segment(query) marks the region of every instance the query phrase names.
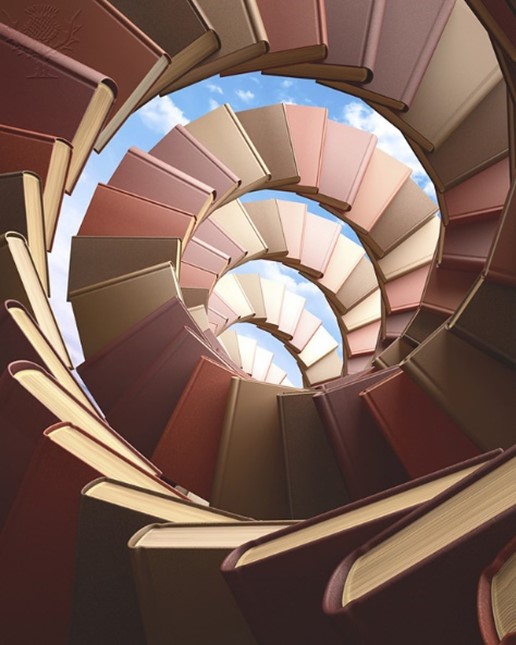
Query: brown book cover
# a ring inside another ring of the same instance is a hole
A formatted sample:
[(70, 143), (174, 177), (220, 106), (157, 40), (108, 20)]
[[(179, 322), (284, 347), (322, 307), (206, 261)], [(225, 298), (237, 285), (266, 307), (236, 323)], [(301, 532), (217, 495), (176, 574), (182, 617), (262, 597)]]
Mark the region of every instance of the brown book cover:
[(436, 313), (449, 315), (455, 312), (474, 283), (478, 276), (478, 272), (445, 268), (434, 263), (431, 268), (421, 304), (422, 307)]
[(400, 362), (412, 352), (414, 348), (414, 344), (403, 335), (389, 344), (387, 348), (382, 351), (375, 357), (373, 362), (376, 367), (380, 369), (397, 366)]
[(95, 284), (166, 262), (171, 262), (177, 272), (180, 263), (181, 245), (179, 238), (153, 237), (72, 236), (68, 289), (69, 293)]
[(287, 643), (316, 643), (335, 644), (343, 642), (342, 637), (335, 632), (322, 610), (322, 600), (329, 577), (345, 556), (417, 507), (495, 456), (491, 453), (387, 490), (296, 524), (264, 538), (253, 540), (235, 549), (223, 562), (221, 570), (253, 632), (259, 642), (275, 645)]
[(285, 459), (290, 516), (297, 519), (311, 517), (345, 504), (349, 499), (346, 488), (321, 420), (315, 408), (310, 391), (300, 393), (284, 394), (278, 395), (278, 403)]
[(284, 103), (272, 105), (236, 112), (237, 116), (268, 168), (271, 176), (264, 188), (269, 189), (299, 182), (300, 178), (290, 133)]
[(220, 48), (210, 56), (174, 82), (165, 87), (162, 94), (177, 90), (219, 73), (230, 67), (241, 63), (265, 53), (269, 47), (268, 38), (256, 0), (225, 0), (225, 2), (213, 2), (213, 0), (197, 0), (198, 4), (215, 30), (220, 42)]
[(402, 369), (436, 401), (463, 430), (480, 449), (487, 450), (498, 447), (507, 448), (514, 443), (514, 416), (516, 409), (514, 394), (516, 383), (516, 372), (510, 367), (469, 343), (443, 326), (423, 342), (401, 365)]
[(328, 53), (325, 59), (317, 62), (283, 66), (267, 70), (263, 73), (285, 76), (302, 77), (314, 79), (336, 80), (352, 82), (368, 82), (373, 78), (385, 7), (385, 0), (326, 0), (327, 35), (328, 41)]
[(447, 225), (440, 255), (440, 266), (453, 269), (481, 272), (483, 269), (492, 246), (494, 239), (499, 227), (500, 211), (492, 211), (486, 216), (479, 216), (469, 219), (452, 220)]
[(114, 100), (117, 91), (115, 83), (100, 72), (90, 68), (4, 24), (0, 24), (0, 58), (2, 62), (1, 85), (7, 88), (17, 87), (17, 92), (6, 92), (0, 107), (0, 123), (63, 138), (72, 144), (73, 150), (65, 187), (67, 192), (71, 192), (87, 159)]
[(407, 474), (395, 453), (389, 445), (375, 422), (370, 416), (364, 403), (358, 395), (361, 391), (386, 378), (392, 373), (392, 369), (371, 374), (326, 392), (321, 392), (314, 395), (314, 402), (323, 423), (345, 481), (351, 500), (356, 500), (407, 480)]
[[(481, 643), (476, 608), (476, 590), (480, 573), (514, 535), (516, 480), (515, 473), (516, 461), (514, 448), (493, 459), (406, 516), (347, 556), (332, 575), (324, 595), (323, 608), (339, 631), (353, 642), (368, 644), (383, 642), (432, 644)], [(427, 619), (431, 610), (432, 620)]]
[(50, 251), (64, 192), (64, 187), (72, 152), (71, 144), (63, 139), (49, 134), (40, 133), (0, 124), (0, 148), (2, 152), (0, 159), (0, 173), (14, 172), (29, 170), (37, 174), (41, 180), (45, 228), (46, 248)]
[(425, 340), (430, 334), (437, 330), (449, 317), (448, 312), (440, 312), (421, 307), (419, 308), (414, 317), (404, 332), (403, 337), (415, 347)]
[[(280, 4), (269, 0), (256, 0), (269, 41), (269, 48), (267, 53), (256, 57), (246, 63), (241, 64), (223, 72), (222, 76), (236, 74), (265, 69), (278, 66), (324, 59), (328, 50), (328, 41), (325, 3), (321, 0), (286, 0)], [(286, 24), (289, 28), (285, 29)]]
[(278, 206), (276, 200), (271, 199), (252, 202), (246, 202), (245, 207), (248, 215), (265, 242), (267, 247), (266, 257), (269, 259), (286, 257), (288, 251), (284, 234)]
[(203, 145), (184, 127), (177, 124), (173, 129), (158, 142), (148, 153), (153, 156), (212, 187), (215, 191), (215, 198), (210, 210), (214, 209), (228, 198), (241, 183), (239, 178), (224, 164)]
[(468, 5), (491, 35), (501, 46), (512, 60), (516, 60), (516, 46), (514, 40), (514, 29), (516, 26), (513, 8), (510, 3), (508, 3), (503, 0), (468, 0)]
[(409, 309), (415, 309), (419, 306), (428, 279), (428, 275), (431, 268), (430, 263), (383, 285), (382, 296), (386, 313), (389, 314), (402, 311)]
[(283, 448), (277, 401), (277, 395), (289, 391), (286, 387), (234, 378), (230, 386), (213, 484), (211, 501), (214, 506), (253, 517), (275, 519), (288, 518), (289, 510)]
[(133, 191), (142, 196), (192, 214), (199, 222), (213, 203), (215, 192), (213, 188), (199, 181), (195, 178), (152, 156), (132, 146), (128, 151), (109, 180), (108, 185), (128, 191)]
[(503, 284), (516, 285), (516, 256), (514, 253), (513, 241), (516, 235), (516, 184), (514, 181), (507, 197), (499, 228), (487, 265), (487, 275), (489, 279)]
[[(184, 245), (192, 234), (196, 221), (194, 215), (173, 207), (168, 206), (132, 193), (103, 184), (98, 184), (79, 229), (78, 235), (101, 236), (133, 236), (137, 237), (150, 236), (176, 237), (182, 240)], [(110, 213), (108, 218), (105, 213)]]
[(163, 471), (168, 478), (205, 499), (210, 501), (214, 474), (231, 379), (236, 373), (206, 357), (202, 356), (190, 377), (152, 455), (152, 459)]

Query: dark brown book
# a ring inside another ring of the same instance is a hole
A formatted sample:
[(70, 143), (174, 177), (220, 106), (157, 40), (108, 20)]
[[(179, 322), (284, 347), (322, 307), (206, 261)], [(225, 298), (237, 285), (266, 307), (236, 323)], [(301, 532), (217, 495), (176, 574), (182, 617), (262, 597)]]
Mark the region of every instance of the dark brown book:
[(480, 449), (487, 450), (498, 447), (506, 448), (514, 444), (514, 416), (516, 409), (514, 390), (516, 383), (516, 371), (512, 368), (455, 334), (444, 325), (435, 332), (412, 353), (401, 365), (402, 369), (434, 399), (464, 431)]
[(422, 307), (438, 314), (444, 314), (449, 315), (455, 312), (474, 283), (478, 276), (478, 272), (474, 270), (473, 271), (453, 269), (440, 266), (435, 262), (430, 270), (428, 279), (421, 303)]
[(358, 548), (337, 567), (328, 584), (323, 601), (323, 609), (332, 618), (334, 626), (350, 641), (370, 645), (383, 642), (432, 644), (481, 643), (481, 638), (477, 619), (476, 594), (479, 575), (514, 534), (516, 481), (516, 450), (511, 449), (487, 463)]
[(64, 192), (64, 187), (72, 153), (72, 148), (69, 142), (55, 136), (0, 124), (0, 148), (2, 152), (0, 159), (0, 172), (3, 173), (29, 170), (37, 174), (41, 180), (45, 229), (45, 240), (47, 251), (51, 248)]
[(2, 210), (0, 214), (0, 233), (15, 231), (24, 237), (27, 241), (33, 261), (46, 294), (49, 295), (50, 289), (46, 250), (46, 241), (43, 203), (40, 178), (34, 173), (26, 171), (12, 173), (0, 174), (0, 203), (2, 203)]
[(43, 286), (41, 282), (25, 239), (19, 234), (15, 232), (7, 232), (0, 236), (0, 273), (2, 277), (0, 293), (0, 301), (11, 299), (17, 300), (29, 310), (36, 320), (47, 338), (66, 365), (71, 367), (70, 359)]
[[(177, 237), (185, 244), (192, 234), (196, 222), (195, 215), (181, 210), (105, 184), (98, 185), (89, 204), (77, 235), (106, 236), (154, 236)], [(105, 213), (110, 213), (108, 218)]]
[(236, 522), (239, 517), (158, 492), (106, 478), (99, 478), (88, 484), (81, 491), (70, 615), (69, 642), (79, 645), (121, 640), (129, 645), (140, 645), (146, 640), (134, 585), (127, 541), (138, 531), (148, 524), (159, 522)]
[(153, 462), (158, 464), (168, 478), (207, 500), (211, 499), (212, 486), (229, 389), (234, 372), (202, 355), (186, 385), (152, 455)]
[(400, 362), (412, 352), (415, 346), (411, 341), (403, 336), (400, 337), (391, 342), (386, 349), (382, 350), (374, 359), (373, 364), (380, 369), (397, 366)]
[(171, 262), (177, 272), (180, 267), (181, 242), (178, 238), (156, 237), (122, 237), (100, 236), (74, 236), (72, 239), (69, 274), (68, 291), (72, 292), (94, 284), (115, 278), (159, 264), (166, 262)]
[(444, 312), (439, 312), (424, 308), (420, 308), (403, 334), (404, 338), (415, 347), (426, 339), (430, 334), (434, 332), (449, 318), (449, 314)]
[(513, 246), (512, 241), (515, 237), (516, 233), (516, 184), (513, 182), (511, 189), (507, 197), (498, 232), (494, 242), (492, 251), (488, 260), (487, 269), (487, 275), (490, 280), (503, 284), (516, 285), (516, 257), (513, 251)]
[(215, 192), (213, 188), (199, 181), (193, 176), (187, 174), (160, 160), (153, 156), (133, 147), (126, 154), (109, 180), (109, 185), (128, 191), (134, 191), (141, 196), (189, 213), (199, 222), (213, 203), (215, 196)]
[(278, 395), (278, 404), (283, 442), (290, 513), (291, 517), (298, 519), (311, 517), (345, 504), (349, 499), (344, 482), (321, 420), (315, 408), (312, 398), (313, 394), (307, 392)]
[(358, 395), (361, 391), (388, 377), (393, 370), (383, 370), (353, 381), (331, 390), (314, 395), (314, 402), (320, 415), (340, 468), (351, 500), (359, 499), (408, 480), (407, 474), (395, 453), (389, 445), (377, 425), (369, 414), (364, 403)]
[(326, 9), (328, 48), (328, 54), (324, 60), (311, 63), (302, 63), (269, 69), (263, 73), (268, 74), (326, 80), (336, 80), (352, 82), (368, 82), (373, 78), (385, 7), (385, 0), (326, 0)]
[(495, 455), (491, 453), (384, 491), (360, 501), (336, 509), (305, 521), (266, 537), (249, 542), (236, 549), (225, 559), (221, 570), (253, 632), (259, 642), (274, 645), (286, 643), (343, 643), (342, 638), (335, 632), (322, 610), (322, 600), (329, 577), (345, 556), (366, 541), (393, 524), (412, 510), (463, 478)]
[(514, 6), (509, 2), (502, 0), (468, 0), (468, 5), (493, 38), (497, 41), (511, 59), (516, 61), (516, 46), (514, 40), (514, 30), (516, 27), (516, 21), (514, 13)]
[[(328, 41), (325, 3), (320, 0), (286, 0), (281, 4), (268, 0), (256, 0), (261, 15), (269, 43), (269, 48), (267, 52), (221, 73), (222, 76), (266, 69), (272, 67), (324, 59), (327, 54)], [(284, 29), (286, 25), (290, 25), (288, 29)]]
[(18, 88), (14, 91), (5, 92), (0, 108), (0, 123), (59, 137), (69, 141), (73, 147), (72, 156), (65, 186), (66, 192), (71, 192), (90, 153), (116, 96), (117, 91), (115, 83), (100, 72), (90, 68), (4, 24), (0, 24), (0, 58), (2, 62), (1, 85), (6, 88)]

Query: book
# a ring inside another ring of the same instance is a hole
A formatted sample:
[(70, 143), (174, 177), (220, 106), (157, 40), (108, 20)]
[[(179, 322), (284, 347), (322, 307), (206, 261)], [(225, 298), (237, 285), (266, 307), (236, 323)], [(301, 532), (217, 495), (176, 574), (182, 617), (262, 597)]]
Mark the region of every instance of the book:
[[(222, 573), (258, 641), (274, 645), (287, 642), (306, 642), (342, 643), (342, 637), (337, 634), (322, 610), (322, 599), (329, 578), (343, 557), (417, 507), (463, 479), (494, 457), (490, 454), (459, 464), (436, 473), (378, 493), (363, 500), (346, 505), (301, 522), (263, 538), (253, 540), (232, 551), (224, 561), (221, 568)], [(272, 576), (275, 585), (269, 584)]]
[(234, 372), (205, 356), (201, 356), (186, 385), (174, 409), (152, 454), (152, 460), (170, 480), (178, 482), (181, 486), (207, 500), (211, 499), (212, 486), (229, 388)]
[(236, 200), (225, 205), (212, 214), (210, 219), (218, 225), (229, 235), (243, 248), (247, 251), (246, 256), (246, 260), (258, 259), (266, 253), (267, 248), (265, 242), (249, 217), (243, 205), (240, 201)]
[(181, 298), (181, 292), (171, 261), (160, 264), (82, 288), (69, 293), (69, 299), (72, 305), (83, 350), (86, 358), (92, 355), (167, 301), (175, 297)]
[(177, 273), (180, 265), (181, 243), (178, 238), (152, 237), (77, 236), (72, 236), (71, 248), (68, 291), (72, 292), (104, 281), (109, 280), (165, 262), (171, 262)]
[(298, 355), (298, 360), (307, 368), (311, 366), (325, 356), (337, 348), (339, 343), (335, 340), (331, 334), (327, 331), (325, 327), (321, 325), (314, 333), (302, 350)]
[(258, 381), (265, 381), (274, 356), (273, 352), (269, 351), (262, 347), (257, 346), (251, 376), (254, 379)]
[(141, 196), (192, 214), (199, 223), (212, 204), (215, 197), (215, 190), (193, 177), (154, 157), (132, 146), (127, 152), (108, 182), (112, 186), (125, 190), (134, 191)]
[(514, 369), (489, 355), (455, 334), (444, 325), (431, 335), (413, 351), (401, 365), (402, 369), (440, 405), (480, 449), (487, 450), (496, 447), (509, 448), (514, 442), (513, 422), (514, 402), (513, 392), (516, 381)]
[(218, 275), (215, 273), (206, 269), (193, 265), (183, 261), (181, 265), (181, 271), (180, 284), (181, 288), (193, 288), (207, 290), (211, 293), (218, 279)]
[(299, 322), (290, 343), (290, 345), (294, 351), (301, 352), (318, 329), (322, 326), (322, 320), (310, 312), (305, 308), (301, 314)]
[(275, 331), (278, 329), (279, 325), (284, 297), (286, 289), (285, 285), (279, 282), (260, 277), (261, 286), (264, 302), (266, 314), (266, 323), (267, 327)]
[(399, 337), (406, 329), (417, 314), (418, 312), (411, 309), (408, 310), (389, 314), (386, 317), (384, 326), (382, 333), (384, 340), (391, 341)]
[(275, 200), (279, 215), (288, 253), (282, 261), (297, 268), (300, 264), (305, 222), (307, 208), (305, 204), (291, 201), (281, 200)]
[(46, 250), (46, 240), (43, 204), (40, 179), (35, 173), (27, 171), (0, 174), (0, 199), (3, 205), (2, 211), (0, 215), (0, 230), (3, 234), (9, 231), (15, 231), (24, 237), (27, 243), (42, 285), (47, 296), (50, 294), (50, 288)]
[(0, 146), (2, 150), (2, 155), (0, 159), (0, 173), (30, 170), (40, 177), (42, 189), (43, 208), (45, 227), (45, 242), (47, 251), (51, 249), (63, 196), (65, 183), (72, 153), (72, 146), (68, 141), (52, 135), (23, 129), (0, 124)]
[[(515, 452), (509, 450), (447, 489), (348, 555), (332, 575), (324, 596), (323, 607), (333, 620), (333, 624), (353, 642), (376, 643), (383, 639), (404, 643), (434, 643), (481, 642), (476, 609), (476, 588), (480, 573), (514, 534)], [(431, 608), (433, 620), (424, 622)], [(420, 628), (425, 623), (424, 635)]]
[(439, 328), (449, 317), (448, 312), (433, 310), (425, 306), (419, 308), (414, 317), (404, 332), (404, 338), (415, 347), (425, 340), (428, 336)]
[(491, 35), (513, 61), (516, 59), (516, 47), (513, 39), (511, 35), (511, 30), (514, 25), (514, 15), (511, 11), (512, 7), (499, 0), (492, 2), (487, 2), (484, 0), (472, 0), (468, 2), (470, 8)]
[(482, 272), (499, 226), (501, 212), (491, 211), (487, 216), (455, 220), (450, 221), (447, 226), (440, 252), (439, 263), (441, 267), (476, 272)]
[(257, 518), (280, 519), (288, 517), (289, 512), (281, 432), (276, 397), (289, 389), (285, 387), (245, 380), (235, 377), (231, 381), (212, 488), (211, 503), (217, 507)]
[(381, 292), (379, 288), (372, 292), (372, 293), (348, 310), (341, 318), (341, 323), (345, 330), (351, 332), (370, 323), (381, 319), (382, 314), (381, 309), (382, 305), (381, 300)]
[(391, 314), (409, 309), (416, 309), (421, 302), (431, 268), (430, 263), (400, 277), (390, 281), (383, 285), (382, 295), (384, 307), (387, 314)]
[(288, 250), (278, 207), (275, 199), (245, 202), (246, 212), (265, 242), (267, 249), (266, 255), (268, 259), (274, 259), (286, 257), (288, 254)]
[(224, 164), (204, 146), (183, 126), (178, 124), (167, 134), (150, 150), (149, 154), (212, 187), (215, 191), (215, 198), (209, 210), (212, 211), (225, 202), (240, 184), (240, 179)]
[(220, 48), (199, 64), (162, 90), (162, 94), (177, 90), (219, 73), (232, 66), (254, 58), (266, 52), (269, 47), (268, 37), (256, 0), (230, 0), (224, 4), (207, 0), (197, 0), (200, 7), (213, 27), (220, 41)]
[[(268, 0), (257, 0), (257, 5), (261, 15), (269, 43), (269, 47), (267, 53), (223, 71), (222, 76), (266, 69), (272, 67), (322, 59), (326, 58), (328, 42), (325, 4), (319, 0), (303, 0), (295, 2), (285, 2), (279, 5)], [(287, 30), (283, 27), (287, 24), (291, 27)]]
[(0, 236), (0, 263), (2, 279), (2, 286), (0, 300), (13, 299), (18, 300), (33, 315), (41, 329), (60, 357), (68, 367), (72, 366), (68, 353), (43, 286), (41, 282), (25, 239), (20, 234), (10, 231)]
[(289, 130), (284, 103), (277, 104), (236, 112), (237, 117), (255, 146), (270, 172), (270, 178), (264, 188), (271, 189), (285, 185), (296, 184), (300, 179), (294, 149)]
[[(368, 82), (373, 78), (385, 7), (385, 0), (362, 2), (331, 0), (326, 0), (326, 8), (328, 51), (326, 58), (320, 61), (283, 66), (267, 70), (263, 73), (285, 76), (358, 82)], [(343, 24), (347, 26), (343, 37)]]
[(240, 364), (244, 372), (248, 375), (252, 374), (252, 370), (256, 353), (257, 341), (253, 338), (238, 334), (237, 333), (238, 352), (240, 359)]
[[(342, 228), (340, 223), (332, 221), (317, 215), (308, 212), (304, 219), (303, 242), (302, 241), (300, 264), (304, 272), (316, 278), (321, 278), (327, 269), (331, 258), (340, 236)], [(317, 246), (312, 243), (314, 239), (318, 240)]]
[(229, 262), (226, 271), (227, 271), (242, 263), (247, 255), (247, 251), (218, 224), (210, 218), (200, 224), (195, 233), (196, 238), (218, 249), (229, 257)]
[[(116, 84), (104, 75), (25, 35), (5, 24), (0, 24), (0, 56), (3, 62), (1, 80), (3, 87), (17, 87), (17, 92), (6, 92), (0, 111), (0, 120), (2, 124), (60, 137), (71, 143), (73, 148), (65, 186), (66, 193), (71, 192), (90, 153), (117, 94)], [(34, 105), (38, 106), (37, 110), (32, 109)]]
[(112, 4), (153, 41), (165, 51), (171, 59), (171, 63), (146, 92), (136, 107), (140, 106), (182, 75), (194, 68), (209, 55), (218, 50), (220, 45), (218, 35), (199, 2), (195, 0), (183, 0), (172, 4), (158, 0), (144, 6), (133, 0), (113, 0)]
[(439, 314), (444, 314), (446, 318), (455, 311), (462, 301), (474, 283), (478, 276), (477, 271), (470, 271), (444, 268), (434, 262), (430, 270), (427, 284), (422, 298), (421, 305), (424, 309)]
[(319, 385), (327, 381), (340, 377), (343, 371), (343, 359), (339, 354), (338, 348), (336, 348), (305, 369), (303, 369), (302, 364), (298, 363), (303, 376), (304, 383), (307, 387)]
[(382, 320), (377, 320), (347, 333), (344, 338), (344, 344), (346, 351), (346, 355), (349, 357), (357, 355), (368, 354), (374, 352), (378, 343)]
[(258, 274), (237, 274), (236, 277), (242, 288), (254, 311), (253, 320), (257, 322), (260, 321), (264, 321), (267, 319), (267, 315), (261, 284), (261, 276)]
[(329, 391), (316, 393), (313, 398), (317, 410), (322, 420), (346, 484), (351, 500), (359, 499), (406, 481), (408, 477), (398, 458), (385, 439), (377, 425), (370, 416), (363, 402), (358, 395), (363, 390), (386, 378), (392, 373), (392, 369), (374, 373)]
[(183, 252), (182, 261), (186, 263), (209, 271), (219, 276), (227, 270), (230, 259), (228, 255), (216, 248), (194, 236), (189, 242)]
[(516, 190), (513, 184), (505, 204), (499, 228), (487, 264), (487, 275), (489, 279), (504, 284), (514, 285), (516, 282), (516, 262), (514, 256), (511, 251), (512, 246), (511, 241), (516, 230), (516, 218), (515, 216)]
[(514, 537), (505, 545), (490, 564), (483, 570), (478, 583), (477, 604), (478, 620), (483, 641), (489, 645), (502, 642), (508, 643), (515, 637), (514, 618), (514, 611), (511, 605), (511, 599), (514, 589), (515, 574), (514, 569), (516, 541)]
[(376, 275), (375, 270), (368, 256), (363, 254), (355, 266), (351, 265), (351, 272), (345, 278), (343, 283), (335, 292), (334, 297), (332, 296), (331, 301), (341, 313), (346, 312), (373, 293), (378, 287), (378, 279)]
[(402, 335), (390, 343), (387, 348), (382, 350), (374, 359), (373, 363), (377, 368), (382, 369), (398, 366), (414, 349), (414, 344), (407, 339), (406, 335)]
[(185, 127), (192, 135), (235, 173), (241, 180), (241, 184), (231, 195), (232, 200), (248, 192), (262, 188), (266, 185), (270, 178), (270, 172), (258, 151), (229, 104), (225, 104), (188, 123)]
[[(133, 569), (134, 580), (146, 634), (146, 642), (156, 644), (171, 638), (186, 645), (211, 641), (232, 644), (250, 644), (256, 642), (220, 574), (219, 568), (225, 556), (237, 545), (253, 537), (262, 536), (285, 527), (285, 522), (242, 522), (202, 525), (174, 524), (154, 524), (141, 529), (128, 542)], [(169, 586), (170, 579), (177, 580), (177, 585)], [(203, 621), (197, 619), (199, 610), (203, 614)]]
[(282, 335), (289, 339), (292, 339), (300, 319), (303, 310), (306, 304), (306, 299), (299, 295), (288, 290), (285, 290), (280, 315), (278, 326), (278, 332)]
[(298, 519), (311, 517), (345, 504), (349, 499), (345, 485), (319, 416), (312, 400), (312, 392), (282, 394), (277, 397), (283, 442), (290, 514), (289, 516)]
[(245, 320), (253, 317), (254, 313), (254, 309), (245, 292), (236, 274), (228, 274), (220, 280), (216, 284), (213, 292), (234, 311), (238, 314), (239, 320)]
[[(185, 244), (191, 236), (196, 223), (196, 218), (192, 213), (188, 213), (177, 208), (168, 206), (129, 192), (124, 191), (104, 184), (98, 184), (87, 209), (77, 235), (102, 236), (151, 236), (178, 237)], [(109, 211), (109, 217), (105, 216)]]
[(138, 645), (145, 640), (144, 630), (135, 589), (127, 543), (134, 533), (151, 523), (164, 522), (198, 523), (203, 524), (228, 522), (233, 523), (243, 518), (159, 492), (102, 477), (90, 482), (81, 491), (80, 500), (68, 636), (70, 641), (78, 644), (95, 642), (106, 638), (123, 639), (124, 643)]

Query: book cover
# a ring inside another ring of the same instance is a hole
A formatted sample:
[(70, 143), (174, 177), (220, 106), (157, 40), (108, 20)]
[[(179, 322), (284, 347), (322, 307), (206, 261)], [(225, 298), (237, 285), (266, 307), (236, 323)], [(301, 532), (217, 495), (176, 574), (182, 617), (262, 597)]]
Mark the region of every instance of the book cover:
[(271, 199), (244, 203), (246, 212), (264, 240), (267, 247), (267, 258), (270, 259), (286, 257), (289, 251), (287, 247), (281, 219), (278, 206), (276, 200)]
[(505, 204), (498, 232), (494, 242), (492, 250), (488, 259), (487, 268), (487, 275), (490, 280), (504, 284), (516, 285), (516, 259), (512, 249), (512, 240), (516, 231), (516, 189), (513, 183)]
[(307, 209), (306, 205), (298, 202), (282, 200), (275, 200), (278, 210), (288, 253), (286, 257), (283, 261), (296, 267), (300, 265), (306, 213)]
[(440, 267), (481, 273), (483, 269), (498, 230), (501, 212), (491, 211), (487, 217), (477, 216), (476, 218), (455, 220), (450, 221), (446, 228), (440, 256)]
[[(303, 241), (301, 249), (301, 255), (300, 262), (304, 271), (309, 272), (314, 278), (321, 278), (324, 274), (327, 268), (341, 233), (341, 224), (313, 214), (308, 212), (304, 219)], [(314, 238), (318, 240), (317, 246), (312, 243)]]
[(239, 243), (218, 224), (211, 218), (209, 218), (201, 223), (195, 232), (195, 237), (200, 240), (216, 248), (228, 256), (230, 260), (226, 270), (233, 268), (243, 262), (247, 255), (247, 250), (242, 247)]

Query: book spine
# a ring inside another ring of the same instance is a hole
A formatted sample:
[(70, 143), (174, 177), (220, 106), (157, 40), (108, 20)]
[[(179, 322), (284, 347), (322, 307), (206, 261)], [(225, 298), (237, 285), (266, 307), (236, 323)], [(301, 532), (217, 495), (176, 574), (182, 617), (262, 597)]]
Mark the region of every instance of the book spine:
[(377, 56), (382, 30), (385, 7), (386, 0), (372, 0), (372, 6), (369, 17), (369, 23), (367, 29), (367, 36), (365, 44), (365, 49), (362, 56), (363, 66), (370, 70), (369, 81), (374, 77), (374, 68)]
[(320, 43), (328, 47), (327, 17), (326, 9), (325, 0), (315, 0), (315, 12)]
[(129, 546), (131, 565), (133, 573), (133, 578), (144, 626), (146, 637), (148, 642), (156, 645), (167, 641), (160, 625), (159, 614), (161, 613), (157, 610), (156, 595), (156, 591), (152, 576), (151, 569), (149, 565), (147, 550), (143, 548), (131, 546), (135, 541), (135, 539), (140, 537), (150, 529), (150, 527), (145, 527), (136, 533), (130, 540)]
[(143, 45), (149, 50), (153, 52), (158, 56), (165, 54), (164, 50), (152, 40), (120, 11), (113, 5), (105, 0), (95, 0), (96, 3), (103, 9), (105, 13), (110, 15), (114, 21), (115, 21), (127, 31), (131, 33)]
[(261, 15), (258, 5), (256, 0), (243, 0), (246, 9), (245, 10), (247, 14), (250, 26), (252, 27), (257, 42), (263, 42), (267, 44), (267, 51), (269, 48), (268, 37)]
[(235, 126), (238, 130), (255, 158), (256, 162), (261, 168), (264, 174), (270, 179), (271, 177), (271, 173), (268, 168), (258, 151), (250, 137), (233, 110), (229, 104), (225, 104), (224, 107), (229, 115), (233, 121)]
[(339, 423), (332, 406), (326, 396), (320, 396), (313, 399), (317, 409), (323, 422), (323, 426), (334, 452), (337, 463), (342, 474), (347, 488), (351, 495), (353, 488), (353, 483), (349, 470), (352, 465), (348, 456), (345, 444), (338, 429)]

